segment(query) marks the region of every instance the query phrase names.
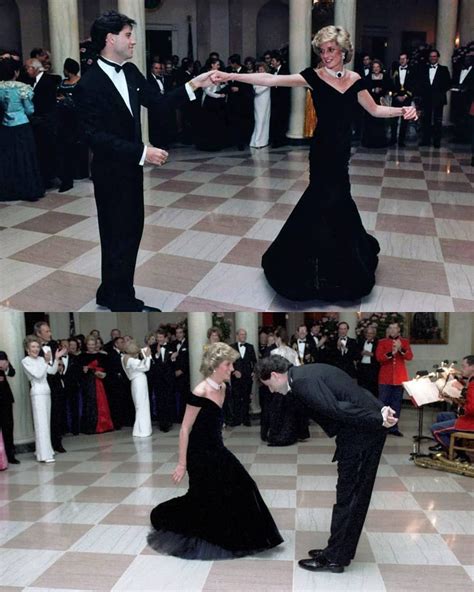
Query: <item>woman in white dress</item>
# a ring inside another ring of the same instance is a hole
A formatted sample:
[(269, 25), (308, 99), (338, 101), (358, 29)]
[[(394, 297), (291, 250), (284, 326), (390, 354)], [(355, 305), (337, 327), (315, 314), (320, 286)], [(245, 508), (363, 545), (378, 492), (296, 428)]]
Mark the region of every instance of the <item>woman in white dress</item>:
[[(269, 142), (270, 115), (271, 111), (271, 88), (266, 86), (254, 85), (254, 90), (255, 94), (254, 99), (254, 115), (255, 123), (253, 133), (250, 142), (250, 147), (257, 148), (261, 148), (267, 146)], [(257, 63), (257, 73), (263, 73), (268, 72), (266, 65), (263, 63)]]
[(126, 374), (131, 382), (131, 389), (132, 397), (135, 407), (135, 421), (133, 429), (133, 437), (148, 437), (152, 434), (152, 430), (148, 384), (146, 373), (150, 370), (151, 358), (151, 352), (149, 347), (141, 349), (135, 341), (130, 341), (125, 348), (125, 354), (122, 359), (122, 364)]
[[(270, 399), (269, 418), (269, 428), (267, 438), (269, 446), (285, 446), (293, 444), (298, 441), (303, 441), (309, 438), (308, 420), (307, 416), (301, 408), (297, 400), (290, 394), (278, 396), (274, 393)], [(300, 362), (297, 352), (288, 346), (288, 339), (286, 330), (279, 326), (274, 333), (276, 349), (271, 350), (270, 354), (273, 355), (277, 354), (282, 356), (295, 366), (299, 366)]]
[(27, 336), (24, 344), (27, 355), (21, 362), (31, 386), (30, 392), (32, 407), (35, 436), (36, 457), (38, 462), (54, 463), (54, 452), (51, 444), (50, 427), (51, 403), (51, 393), (47, 378), (48, 374), (56, 374), (58, 370), (58, 359), (65, 354), (65, 350), (57, 350), (53, 362), (51, 350), (45, 351), (44, 357), (40, 356), (41, 345), (36, 336)]

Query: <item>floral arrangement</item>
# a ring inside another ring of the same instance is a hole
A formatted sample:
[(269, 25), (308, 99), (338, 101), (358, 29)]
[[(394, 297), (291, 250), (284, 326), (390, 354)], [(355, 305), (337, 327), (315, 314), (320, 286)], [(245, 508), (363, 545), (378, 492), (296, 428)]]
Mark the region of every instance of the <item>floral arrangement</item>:
[(337, 313), (330, 313), (320, 318), (321, 328), (321, 333), (325, 336), (327, 336), (329, 341), (335, 340), (337, 339), (339, 319)]
[(363, 335), (365, 330), (368, 326), (375, 326), (377, 329), (377, 338), (386, 338), (386, 330), (391, 323), (398, 323), (401, 329), (401, 333), (403, 336), (405, 319), (403, 314), (388, 312), (386, 313), (371, 313), (370, 316), (364, 317), (360, 317), (355, 330), (357, 336)]

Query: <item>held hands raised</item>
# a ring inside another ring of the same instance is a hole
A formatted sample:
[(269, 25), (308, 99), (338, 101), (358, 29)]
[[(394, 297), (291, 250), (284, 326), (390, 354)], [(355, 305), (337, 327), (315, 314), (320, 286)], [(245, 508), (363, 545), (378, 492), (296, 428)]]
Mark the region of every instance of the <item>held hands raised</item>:
[(227, 72), (217, 71), (212, 71), (211, 76), (211, 84), (215, 84), (223, 82), (228, 82), (228, 81), (233, 79), (232, 74)]
[(415, 107), (411, 106), (407, 107), (402, 107), (402, 115), (405, 120), (417, 120), (418, 118), (417, 112)]
[(203, 88), (210, 86), (214, 84), (213, 80), (211, 76), (213, 72), (212, 71), (208, 71), (200, 74), (192, 79), (191, 81), (193, 85), (193, 86)]

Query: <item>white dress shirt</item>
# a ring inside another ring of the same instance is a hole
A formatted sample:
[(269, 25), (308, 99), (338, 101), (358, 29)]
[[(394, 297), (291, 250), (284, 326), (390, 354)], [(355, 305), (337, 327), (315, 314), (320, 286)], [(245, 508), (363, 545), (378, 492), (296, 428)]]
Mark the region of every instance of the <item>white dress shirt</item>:
[(469, 66), (469, 68), (461, 70), (459, 81), (459, 84), (462, 84), (472, 68), (472, 66)]
[(432, 85), (433, 83), (434, 78), (436, 74), (438, 65), (435, 65), (435, 67), (430, 66), (429, 71), (430, 84)]
[[(363, 348), (365, 351), (372, 352), (373, 350), (373, 342), (370, 343), (366, 340)], [(362, 365), (363, 364), (370, 364), (371, 362), (371, 356), (368, 356), (364, 355), (361, 360)]]
[(246, 347), (244, 343), (238, 343), (239, 351), (241, 358), (244, 358), (246, 351)]
[(403, 87), (405, 82), (407, 71), (407, 69), (405, 68), (401, 68), (400, 66), (399, 71), (399, 77), (401, 86)]

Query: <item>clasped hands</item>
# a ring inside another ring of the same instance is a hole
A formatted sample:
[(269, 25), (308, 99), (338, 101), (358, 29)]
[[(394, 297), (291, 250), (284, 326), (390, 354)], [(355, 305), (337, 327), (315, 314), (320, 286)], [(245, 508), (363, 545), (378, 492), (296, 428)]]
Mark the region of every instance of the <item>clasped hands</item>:
[(412, 106), (408, 106), (410, 107), (403, 107), (401, 108), (402, 112), (402, 117), (406, 120), (417, 120), (418, 118), (416, 107)]
[(388, 406), (384, 406), (381, 410), (382, 415), (383, 419), (383, 427), (388, 428), (395, 426), (398, 421), (398, 417), (395, 417), (395, 412), (392, 408)]

